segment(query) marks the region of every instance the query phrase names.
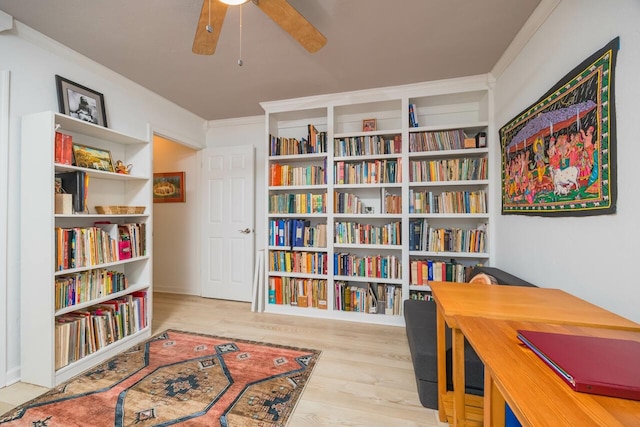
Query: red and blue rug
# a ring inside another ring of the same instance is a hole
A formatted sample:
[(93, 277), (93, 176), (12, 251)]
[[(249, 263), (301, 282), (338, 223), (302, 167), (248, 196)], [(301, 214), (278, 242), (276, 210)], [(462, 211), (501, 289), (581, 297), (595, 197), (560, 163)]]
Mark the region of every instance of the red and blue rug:
[(41, 427), (164, 426), (241, 426), (285, 426), (296, 405), (320, 355), (319, 351), (172, 330), (168, 330), (122, 353), (1, 416), (0, 423), (1, 427), (18, 426)]

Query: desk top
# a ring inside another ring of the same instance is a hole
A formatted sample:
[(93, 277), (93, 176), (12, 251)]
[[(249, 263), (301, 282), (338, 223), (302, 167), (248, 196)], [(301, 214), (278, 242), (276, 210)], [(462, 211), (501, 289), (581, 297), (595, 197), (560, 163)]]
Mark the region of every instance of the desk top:
[(588, 302), (559, 289), (515, 286), (458, 283), (450, 282), (429, 282), (435, 300), (441, 310), (447, 324), (451, 327), (455, 327), (455, 316), (459, 315), (485, 317), (514, 320), (535, 321), (564, 324), (600, 326), (618, 329), (640, 330), (639, 324)]
[(512, 409), (523, 426), (640, 426), (640, 401), (636, 401), (576, 392), (571, 388), (534, 353), (518, 340), (516, 331), (520, 329), (544, 331), (548, 332), (578, 334), (640, 341), (640, 332), (585, 326), (564, 325), (462, 316), (457, 316), (457, 324), (484, 364), (486, 373), (490, 374), (496, 386)]

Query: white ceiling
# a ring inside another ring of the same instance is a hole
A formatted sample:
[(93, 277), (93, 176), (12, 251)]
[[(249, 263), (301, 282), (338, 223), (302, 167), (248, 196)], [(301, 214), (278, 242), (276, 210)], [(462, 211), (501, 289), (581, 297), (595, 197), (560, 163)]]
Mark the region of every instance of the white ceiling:
[[(258, 102), (475, 75), (489, 72), (541, 0), (288, 0), (291, 4), (328, 38), (327, 44), (315, 54), (310, 54), (251, 2), (243, 5), (242, 57), (244, 65), (239, 67), (239, 7), (229, 7), (215, 54), (211, 56), (196, 55), (190, 52), (203, 0), (0, 0), (0, 9), (19, 21), (149, 89), (207, 120), (258, 115), (264, 113)], [(81, 79), (65, 76), (83, 85)]]

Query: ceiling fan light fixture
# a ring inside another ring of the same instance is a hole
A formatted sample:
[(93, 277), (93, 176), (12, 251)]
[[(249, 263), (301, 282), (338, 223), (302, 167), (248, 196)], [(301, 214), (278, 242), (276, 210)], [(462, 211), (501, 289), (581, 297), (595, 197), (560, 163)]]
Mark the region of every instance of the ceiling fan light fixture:
[(250, 0), (219, 0), (223, 3), (233, 6), (240, 5), (245, 3)]

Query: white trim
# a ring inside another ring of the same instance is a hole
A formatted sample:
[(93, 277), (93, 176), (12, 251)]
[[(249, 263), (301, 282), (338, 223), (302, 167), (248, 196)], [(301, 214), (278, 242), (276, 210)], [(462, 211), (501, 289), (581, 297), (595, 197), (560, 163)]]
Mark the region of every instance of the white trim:
[(325, 109), (335, 106), (374, 102), (379, 102), (386, 99), (396, 101), (404, 97), (411, 98), (423, 96), (448, 95), (476, 90), (480, 91), (486, 90), (487, 86), (493, 79), (490, 75), (482, 74), (480, 75), (439, 80), (410, 84), (344, 92), (281, 100), (261, 102), (260, 104), (265, 111), (271, 114), (282, 112), (287, 112), (312, 109)]
[(8, 223), (8, 176), (9, 134), (9, 106), (10, 70), (1, 70), (0, 73), (0, 387), (4, 387), (6, 383), (7, 361), (7, 320), (6, 316), (7, 310), (7, 259), (8, 255), (7, 251), (8, 247), (7, 241)]
[(11, 30), (13, 27), (13, 17), (10, 15), (0, 10), (0, 32)]
[(560, 2), (560, 0), (542, 0), (503, 54), (494, 66), (490, 73), (497, 80), (516, 57), (517, 57), (528, 42), (538, 30), (551, 14), (556, 7)]
[(220, 128), (229, 127), (233, 127), (241, 125), (245, 125), (260, 124), (264, 123), (265, 117), (263, 114), (258, 116), (251, 116), (227, 119), (213, 120), (207, 122), (207, 129)]

